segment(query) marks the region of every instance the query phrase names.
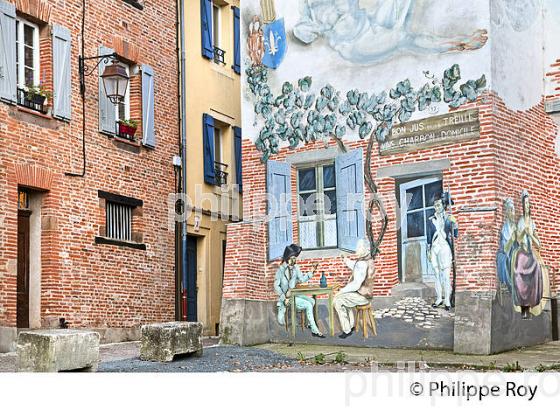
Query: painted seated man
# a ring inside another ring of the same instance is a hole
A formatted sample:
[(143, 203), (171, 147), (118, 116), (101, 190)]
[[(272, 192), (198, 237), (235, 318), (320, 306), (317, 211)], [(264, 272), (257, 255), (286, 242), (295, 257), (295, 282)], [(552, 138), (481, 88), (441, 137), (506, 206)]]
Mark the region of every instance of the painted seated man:
[(450, 276), (453, 262), (453, 238), (458, 238), (458, 229), (456, 220), (452, 215), (448, 215), (445, 208), (449, 203), (444, 194), (443, 199), (439, 199), (434, 202), (435, 215), (429, 218), (428, 230), (427, 243), (428, 241), (427, 255), (428, 259), (432, 266), (436, 276), (435, 287), (437, 299), (431, 307), (438, 307), (444, 304), (446, 310), (450, 310), (451, 282)]
[(337, 313), (342, 330), (342, 332), (338, 337), (344, 339), (352, 335), (355, 326), (354, 307), (366, 305), (370, 304), (371, 290), (366, 284), (370, 267), (367, 260), (369, 259), (369, 253), (365, 240), (359, 240), (357, 246), (356, 251), (352, 258), (344, 257), (344, 261), (346, 265), (352, 272), (349, 282), (337, 293), (334, 299), (334, 307)]
[[(280, 325), (285, 325), (285, 318), (286, 308), (290, 302), (290, 291), (299, 283), (304, 283), (308, 281), (312, 278), (316, 271), (318, 265), (315, 265), (313, 272), (306, 274), (302, 273), (300, 269), (297, 265), (297, 258), (301, 252), (302, 248), (297, 245), (293, 244), (286, 247), (283, 254), (282, 263), (276, 272), (274, 284), (274, 289), (279, 297), (277, 304), (278, 310), (278, 314), (277, 318)], [(313, 336), (321, 338), (325, 337), (319, 330), (316, 324), (314, 316), (314, 310), (315, 300), (310, 297), (298, 294), (295, 298), (295, 306), (297, 311), (304, 311)]]

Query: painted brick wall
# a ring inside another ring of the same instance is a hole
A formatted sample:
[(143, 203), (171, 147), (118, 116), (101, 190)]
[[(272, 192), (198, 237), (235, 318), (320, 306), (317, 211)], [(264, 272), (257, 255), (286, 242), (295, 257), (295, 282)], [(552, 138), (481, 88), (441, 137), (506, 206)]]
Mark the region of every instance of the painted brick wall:
[[(560, 251), (559, 228), (560, 212), (556, 204), (560, 198), (558, 157), (554, 153), (555, 124), (545, 113), (542, 104), (526, 112), (513, 112), (507, 109), (499, 98), (491, 93), (486, 93), (475, 103), (461, 107), (465, 109), (477, 107), (480, 111), (481, 135), (479, 140), (408, 153), (381, 157), (373, 154), (371, 166), (374, 177), (378, 168), (391, 165), (449, 158), (452, 166), (443, 172), (443, 187), (451, 190), (455, 203), (453, 210), (459, 225), (459, 238), (456, 243), (457, 277), (457, 290), (488, 291), (496, 288), (496, 266), (495, 261), (502, 218), (502, 200), (511, 195), (519, 206), (519, 194), (523, 187), (533, 194), (534, 216), (543, 244), (542, 253), (546, 263), (551, 266), (551, 284), (560, 268), (554, 255)], [(243, 230), (234, 224), (228, 227), (228, 244), (225, 285), (229, 291), (223, 297), (271, 300), (277, 298), (272, 290), (274, 274), (279, 262), (266, 263), (266, 246), (262, 246), (264, 232), (259, 231), (259, 247), (254, 246), (250, 223), (266, 214), (266, 203), (263, 199), (266, 191), (266, 178), (265, 167), (260, 161), (260, 155), (248, 139), (243, 142), (244, 157), (243, 170), (245, 190)], [(398, 282), (398, 224), (395, 194), (395, 180), (391, 178), (375, 179), (384, 200), (389, 219), (388, 229), (381, 247), (381, 253), (376, 260), (376, 295), (387, 295)], [(343, 265), (342, 258), (302, 259), (299, 265), (308, 272), (315, 263), (319, 263), (318, 272), (326, 272), (330, 283), (346, 284), (350, 273)], [(230, 281), (240, 284), (239, 276), (245, 276), (248, 269), (237, 255), (246, 251), (260, 263), (251, 265), (250, 269), (261, 269), (261, 284), (237, 288), (230, 285)], [(292, 153), (323, 148), (325, 144), (316, 142), (292, 151), (284, 149), (270, 159), (281, 161)], [(367, 141), (359, 141), (347, 144), (349, 149), (363, 147), (365, 155)], [(292, 178), (292, 193), (296, 192), (294, 172)], [(294, 214), (294, 242), (298, 240)], [(291, 208), (298, 209), (295, 194)], [(316, 275), (310, 283), (318, 283), (320, 275)], [(329, 146), (335, 146), (335, 142), (329, 142)], [(236, 260), (234, 271), (232, 259)]]
[[(174, 191), (174, 172), (170, 161), (178, 149), (176, 34), (176, 1), (147, 1), (144, 10), (140, 11), (121, 0), (87, 1), (86, 40), (86, 56), (96, 55), (99, 44), (111, 47), (121, 38), (141, 52), (134, 63), (151, 65), (155, 72), (155, 122), (157, 147), (153, 150), (120, 144), (139, 153), (120, 148), (108, 137), (98, 132), (98, 80), (96, 75), (87, 77), (86, 110), (87, 171), (86, 178), (65, 177), (64, 172), (80, 172), (82, 164), (81, 127), (82, 112), (78, 76), (78, 57), (82, 2), (78, 0), (43, 0), (52, 7), (49, 24), (57, 23), (72, 31), (72, 120), (68, 123), (26, 112), (14, 106), (0, 103), (0, 326), (16, 326), (17, 186), (26, 184), (23, 174), (41, 170), (53, 180), (40, 187), (44, 178), (38, 178), (30, 184), (32, 188), (44, 188), (42, 208), (42, 270), (41, 317), (45, 323), (52, 318), (64, 317), (73, 326), (129, 327), (148, 322), (174, 320), (174, 234), (167, 229), (167, 195)], [(134, 217), (134, 228), (142, 231), (147, 251), (108, 245), (96, 245), (94, 241), (104, 223), (104, 213), (98, 197), (98, 189), (144, 200), (142, 215)], [(51, 82), (49, 62), (50, 48), (45, 46), (44, 65), (47, 83)], [(132, 79), (133, 92), (139, 92), (139, 79)], [(132, 118), (139, 101), (137, 96), (132, 98)]]

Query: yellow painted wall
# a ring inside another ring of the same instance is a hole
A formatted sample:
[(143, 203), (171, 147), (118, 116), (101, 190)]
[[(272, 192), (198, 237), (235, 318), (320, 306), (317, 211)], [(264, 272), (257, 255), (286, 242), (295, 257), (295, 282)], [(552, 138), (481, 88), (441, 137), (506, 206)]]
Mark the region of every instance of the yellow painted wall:
[[(201, 35), (200, 0), (186, 0), (184, 26), (186, 49), (187, 107), (187, 191), (195, 207), (218, 214), (225, 210), (221, 219), (215, 216), (211, 217), (205, 212), (199, 215), (200, 221), (200, 228), (195, 228), (195, 214), (188, 219), (188, 233), (198, 237), (198, 274), (197, 278), (198, 292), (198, 320), (204, 323), (205, 334), (214, 335), (220, 316), (223, 265), (222, 242), (225, 238), (226, 223), (231, 215), (241, 215), (241, 199), (232, 185), (236, 183), (233, 126), (241, 126), (240, 87), (240, 76), (233, 71), (234, 38), (233, 33), (233, 11), (230, 6), (239, 6), (239, 0), (215, 1), (220, 7), (220, 48), (225, 51), (225, 66), (201, 56)], [(222, 155), (221, 162), (228, 164), (228, 185), (222, 188), (204, 183), (202, 120), (204, 113), (210, 114), (223, 131), (222, 140)]]

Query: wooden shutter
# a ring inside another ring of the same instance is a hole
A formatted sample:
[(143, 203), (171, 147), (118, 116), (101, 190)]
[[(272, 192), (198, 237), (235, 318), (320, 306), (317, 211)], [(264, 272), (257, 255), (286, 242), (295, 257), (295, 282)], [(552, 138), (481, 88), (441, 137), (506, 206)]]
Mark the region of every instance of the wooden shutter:
[(272, 260), (281, 257), (286, 246), (290, 245), (293, 240), (291, 203), (291, 166), (287, 163), (269, 160), (267, 163), (267, 182), (268, 204), (269, 259)]
[(206, 183), (214, 185), (216, 180), (215, 176), (214, 153), (214, 121), (213, 117), (207, 114), (203, 114), (203, 140), (204, 162), (204, 179)]
[(53, 117), (66, 120), (71, 120), (71, 34), (69, 30), (59, 25), (53, 25), (52, 33), (53, 55), (53, 83), (54, 87), (53, 100)]
[(238, 7), (232, 7), (234, 16), (234, 22), (233, 20), (234, 26), (234, 61), (233, 68), (236, 73), (240, 74), (241, 69), (240, 64), (241, 60), (240, 37), (240, 11)]
[(142, 65), (142, 115), (143, 137), (143, 145), (154, 149), (156, 145), (156, 140), (154, 122), (154, 116), (155, 112), (154, 107), (154, 71), (149, 65)]
[(335, 165), (336, 171), (337, 218), (338, 240), (339, 247), (346, 250), (355, 251), (358, 240), (365, 237), (365, 225), (363, 205), (364, 201), (363, 155), (363, 149), (357, 149), (337, 157)]
[(233, 127), (234, 133), (234, 142), (235, 160), (236, 182), (238, 186), (239, 192), (242, 193), (242, 132), (241, 128), (237, 127)]
[[(100, 132), (107, 133), (113, 135), (116, 133), (116, 110), (115, 106), (106, 95), (101, 77), (99, 77), (99, 128)], [(99, 55), (106, 55), (114, 53), (114, 50), (103, 46), (100, 46), (98, 51)], [(99, 67), (99, 76), (102, 74), (106, 65), (104, 60), (101, 60)]]
[(17, 86), (16, 63), (16, 10), (13, 4), (0, 0), (0, 100), (12, 103), (17, 103)]
[(212, 36), (212, 0), (201, 0), (201, 28), (202, 50), (202, 56), (209, 59), (213, 59), (214, 55), (213, 43)]

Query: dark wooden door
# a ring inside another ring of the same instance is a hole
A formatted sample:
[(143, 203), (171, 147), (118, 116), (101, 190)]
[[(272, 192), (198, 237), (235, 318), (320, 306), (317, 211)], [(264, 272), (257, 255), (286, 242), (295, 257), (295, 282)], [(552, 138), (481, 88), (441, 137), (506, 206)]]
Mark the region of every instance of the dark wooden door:
[(17, 241), (18, 245), (17, 266), (17, 328), (29, 328), (29, 323), (29, 266), (30, 256), (29, 252), (30, 244), (30, 219), (31, 211), (25, 210), (18, 210), (18, 234)]
[(187, 321), (197, 321), (197, 238), (192, 236), (188, 236), (187, 241)]

